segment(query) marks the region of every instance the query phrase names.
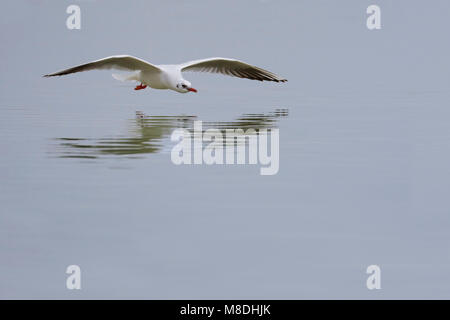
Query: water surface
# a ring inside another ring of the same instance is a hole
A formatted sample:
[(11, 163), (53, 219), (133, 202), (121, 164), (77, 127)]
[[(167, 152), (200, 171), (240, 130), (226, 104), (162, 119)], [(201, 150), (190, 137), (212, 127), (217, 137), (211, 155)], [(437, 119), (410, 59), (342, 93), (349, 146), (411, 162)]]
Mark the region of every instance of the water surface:
[[(445, 1), (381, 1), (383, 30), (371, 32), (365, 26), (365, 11), (370, 1), (261, 1), (208, 3), (213, 14), (205, 14), (205, 3), (136, 1), (132, 3), (91, 1), (80, 3), (83, 15), (82, 30), (72, 31), (65, 29), (65, 9), (71, 2), (6, 1), (1, 12), (0, 37), (5, 49), (0, 52), (0, 151), (0, 298), (156, 298), (290, 298), (448, 298), (449, 274), (449, 208), (450, 70), (448, 62), (450, 47), (444, 37), (450, 5)], [(285, 84), (264, 83), (204, 74), (185, 74), (199, 91), (197, 95), (151, 90), (133, 91), (134, 84), (117, 83), (106, 70), (47, 80), (40, 75), (65, 67), (117, 53), (129, 53), (157, 63), (173, 63), (210, 56), (236, 57), (276, 72), (290, 80)], [(176, 127), (191, 130), (194, 121), (202, 120), (205, 129), (278, 128), (280, 133), (280, 171), (274, 176), (260, 176), (258, 165), (174, 165), (170, 158), (171, 134)], [(65, 269), (73, 263), (82, 268), (82, 290), (67, 291)], [(382, 290), (366, 290), (366, 268), (373, 263), (382, 268)]]

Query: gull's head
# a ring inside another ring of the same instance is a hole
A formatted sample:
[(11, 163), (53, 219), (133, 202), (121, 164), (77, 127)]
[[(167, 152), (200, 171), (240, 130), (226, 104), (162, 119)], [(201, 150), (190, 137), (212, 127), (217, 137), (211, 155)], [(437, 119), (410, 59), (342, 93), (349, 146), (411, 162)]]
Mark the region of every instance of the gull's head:
[(186, 93), (191, 91), (193, 92), (197, 92), (197, 90), (193, 88), (192, 87), (190, 82), (186, 80), (181, 80), (176, 86), (177, 91), (182, 93)]

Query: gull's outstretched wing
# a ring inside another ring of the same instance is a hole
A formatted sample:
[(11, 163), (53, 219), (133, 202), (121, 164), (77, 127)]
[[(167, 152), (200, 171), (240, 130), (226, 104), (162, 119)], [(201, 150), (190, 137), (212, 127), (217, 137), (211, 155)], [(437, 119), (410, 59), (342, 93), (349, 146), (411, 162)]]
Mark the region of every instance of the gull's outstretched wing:
[(254, 80), (265, 81), (286, 82), (287, 79), (282, 78), (275, 74), (266, 70), (248, 64), (238, 60), (225, 58), (208, 58), (206, 59), (197, 60), (181, 64), (179, 69), (182, 71), (193, 71), (202, 72), (219, 73), (232, 76)]
[(132, 71), (137, 71), (137, 70), (149, 72), (160, 72), (162, 70), (146, 61), (132, 56), (124, 55), (118, 55), (114, 56), (108, 57), (64, 70), (55, 73), (44, 75), (44, 77), (59, 76), (65, 75), (73, 73), (87, 71), (97, 69), (114, 69)]

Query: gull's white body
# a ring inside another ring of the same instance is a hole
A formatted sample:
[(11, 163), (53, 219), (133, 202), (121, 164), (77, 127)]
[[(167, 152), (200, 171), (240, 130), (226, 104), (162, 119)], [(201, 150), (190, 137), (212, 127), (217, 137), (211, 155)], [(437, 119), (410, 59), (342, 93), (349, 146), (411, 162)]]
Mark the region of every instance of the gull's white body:
[(177, 65), (157, 65), (157, 67), (163, 71), (159, 73), (140, 71), (137, 74), (137, 79), (136, 80), (141, 82), (150, 87), (156, 89), (175, 89), (177, 84), (184, 79), (183, 78), (181, 72)]
[(176, 65), (154, 65), (148, 62), (138, 58), (126, 55), (118, 55), (105, 58), (74, 67), (51, 74), (45, 75), (45, 77), (58, 76), (79, 72), (97, 69), (112, 69), (133, 71), (133, 73), (125, 75), (120, 75), (112, 74), (115, 79), (123, 81), (128, 80), (141, 82), (141, 86), (136, 87), (137, 90), (142, 89), (146, 86), (156, 89), (170, 89), (182, 93), (186, 93), (190, 91), (198, 92), (191, 87), (191, 83), (183, 78), (182, 72), (189, 71), (220, 73), (241, 78), (263, 81), (285, 82), (286, 80), (266, 70), (250, 65), (238, 60), (225, 58), (211, 58), (198, 60)]

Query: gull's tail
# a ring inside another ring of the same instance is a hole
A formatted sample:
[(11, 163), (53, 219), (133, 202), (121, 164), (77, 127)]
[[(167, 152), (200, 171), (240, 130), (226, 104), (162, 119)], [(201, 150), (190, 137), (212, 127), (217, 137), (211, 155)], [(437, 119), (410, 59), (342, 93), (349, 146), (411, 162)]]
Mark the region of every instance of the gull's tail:
[(140, 73), (139, 71), (131, 74), (112, 74), (112, 77), (117, 80), (122, 81), (131, 81), (133, 80), (140, 81)]

